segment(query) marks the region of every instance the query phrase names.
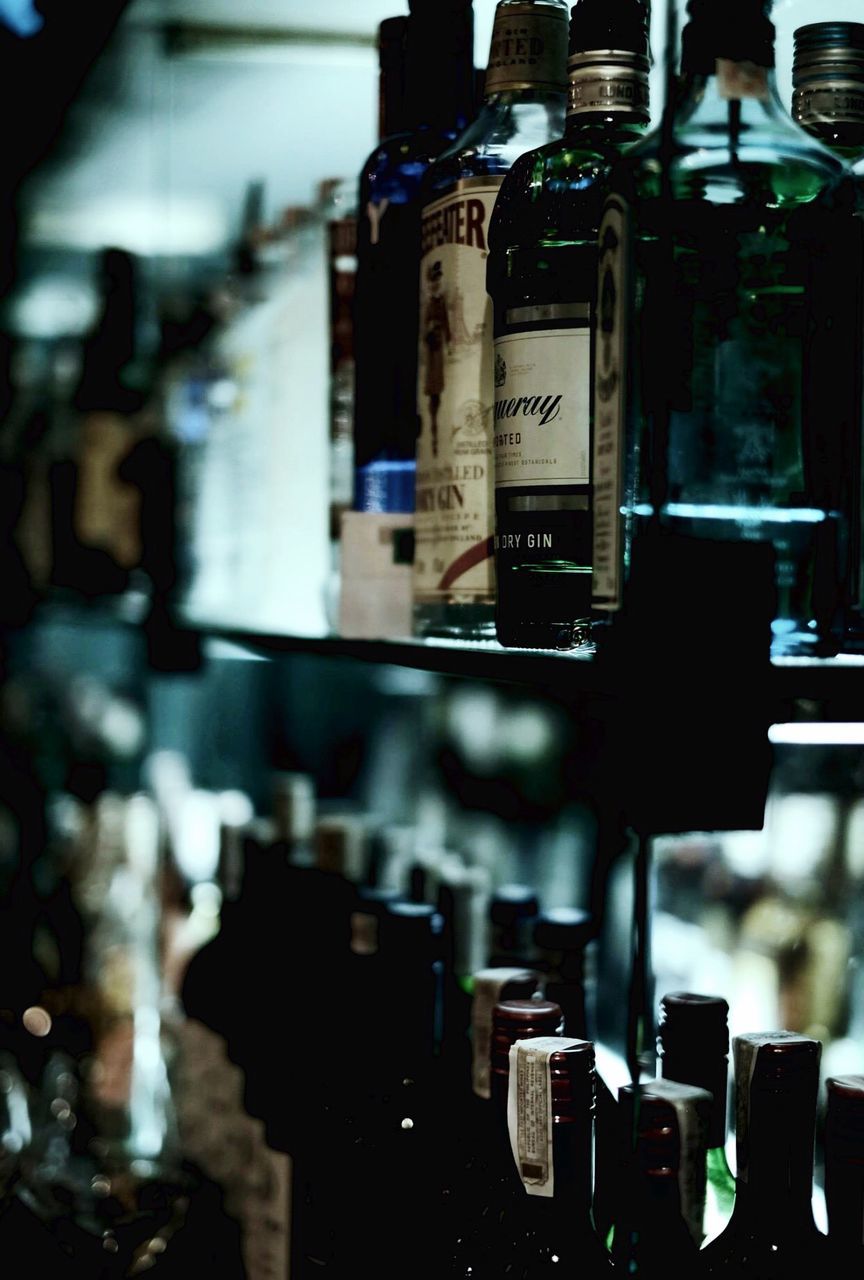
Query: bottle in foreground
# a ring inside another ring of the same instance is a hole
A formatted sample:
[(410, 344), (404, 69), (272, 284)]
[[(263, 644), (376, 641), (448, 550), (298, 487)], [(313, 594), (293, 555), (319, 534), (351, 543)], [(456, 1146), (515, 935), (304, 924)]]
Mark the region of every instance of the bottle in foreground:
[(725, 1230), (702, 1253), (709, 1274), (775, 1280), (815, 1275), (828, 1266), (830, 1257), (826, 1237), (816, 1228), (811, 1205), (815, 1122), (821, 1043), (790, 1031), (736, 1036), (733, 1041), (736, 1087), (737, 1192), (733, 1214)]
[[(593, 573), (594, 606), (607, 619), (621, 607), (627, 577), (647, 546), (663, 552), (660, 534), (674, 534), (698, 566), (698, 541), (770, 543), (776, 559), (773, 651), (782, 655), (830, 649), (840, 616), (847, 514), (837, 508), (836, 442), (851, 438), (845, 387), (857, 379), (855, 344), (840, 347), (831, 335), (836, 318), (849, 314), (844, 292), (852, 287), (843, 250), (851, 219), (841, 206), (844, 165), (789, 119), (778, 99), (774, 81), (774, 29), (769, 19), (770, 0), (689, 0), (690, 21), (683, 31), (682, 84), (671, 123), (636, 145), (615, 168), (601, 228), (595, 385)], [(734, 623), (720, 616), (716, 622), (734, 638)]]
[(487, 1113), (489, 1123), (478, 1127), (478, 1150), (461, 1193), (455, 1230), (444, 1242), (444, 1274), (469, 1280), (501, 1274), (501, 1249), (503, 1241), (512, 1237), (514, 1207), (521, 1201), (522, 1192), (513, 1161), (507, 1119), (511, 1046), (517, 1041), (558, 1035), (563, 1012), (556, 1003), (535, 998), (500, 1001), (493, 1010), (490, 1056), (491, 1110)]
[(825, 1167), (825, 1191), (828, 1222), (828, 1238), (837, 1274), (843, 1270), (851, 1273), (860, 1272), (864, 1263), (864, 1075), (851, 1075), (827, 1079), (827, 1108), (824, 1139)]
[(499, 1275), (511, 1273), (525, 1280), (549, 1275), (552, 1265), (562, 1273), (589, 1277), (612, 1276), (611, 1262), (591, 1220), (591, 1160), (594, 1089), (594, 1051), (590, 1042), (557, 1036), (517, 1041), (510, 1049), (508, 1104), (509, 1134), (517, 1175), (526, 1193), (514, 1215), (514, 1228), (502, 1238)]
[(421, 430), (417, 444), (416, 541), (414, 570), (415, 632), (461, 638), (494, 636), (493, 491), (492, 462), (493, 381), (491, 307), (484, 287), (489, 220), (504, 175), (520, 154), (561, 135), (566, 81), (567, 6), (564, 0), (500, 0), (496, 10), (483, 107), (476, 121), (432, 167), (424, 181), (420, 263), (420, 323), (417, 398)]
[(661, 1015), (657, 1048), (663, 1078), (699, 1087), (708, 1091), (712, 1098), (707, 1134), (705, 1211), (702, 1227), (703, 1243), (708, 1243), (724, 1229), (732, 1214), (735, 1195), (735, 1181), (728, 1164), (725, 1151), (728, 1059), (728, 1004), (723, 998), (687, 993), (668, 993), (660, 1003)]
[(667, 1275), (700, 1275), (698, 1241), (701, 1236), (705, 1191), (705, 1150), (710, 1096), (705, 1090), (660, 1079), (639, 1086), (625, 1086), (619, 1091), (622, 1155), (619, 1202), (615, 1217), (612, 1257), (617, 1271), (659, 1280)]
[(582, 0), (573, 7), (570, 27), (569, 96), (564, 137), (519, 158), (504, 181), (490, 225), (487, 285), (494, 304), (494, 414), (496, 634), (502, 645), (569, 649), (589, 640), (591, 595), (591, 502), (590, 498), (591, 338), (597, 279), (597, 240), (611, 165), (626, 147), (639, 139), (648, 122), (648, 12), (643, 0)]

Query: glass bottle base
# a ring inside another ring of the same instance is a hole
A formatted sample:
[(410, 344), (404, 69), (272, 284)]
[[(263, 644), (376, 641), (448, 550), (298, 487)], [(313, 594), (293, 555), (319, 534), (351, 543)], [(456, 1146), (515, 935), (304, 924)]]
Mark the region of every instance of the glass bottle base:
[(414, 607), (414, 635), (420, 638), (437, 638), (467, 641), (494, 641), (496, 637), (493, 603), (437, 603), (417, 603)]
[(533, 649), (567, 651), (587, 648), (592, 644), (591, 623), (587, 618), (569, 621), (518, 622), (499, 618), (496, 624), (497, 639), (502, 646), (510, 648)]

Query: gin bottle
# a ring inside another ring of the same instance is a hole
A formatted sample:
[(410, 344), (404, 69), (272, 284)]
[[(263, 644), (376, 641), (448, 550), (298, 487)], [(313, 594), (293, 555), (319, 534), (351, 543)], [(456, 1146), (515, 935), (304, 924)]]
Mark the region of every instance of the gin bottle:
[(487, 284), (494, 303), (495, 401), (494, 425), (495, 493), (496, 633), (502, 645), (569, 649), (589, 639), (591, 592), (590, 442), (591, 324), (597, 280), (597, 239), (611, 165), (628, 145), (638, 140), (648, 122), (648, 16), (644, 0), (581, 0), (572, 10), (570, 29), (569, 96), (564, 137), (517, 159), (502, 185), (490, 227)]
[(415, 629), (417, 633), (465, 638), (494, 636), (494, 606), (492, 437), (493, 399), (491, 304), (486, 296), (485, 277), (490, 216), (504, 176), (520, 154), (561, 135), (565, 100), (567, 20), (566, 0), (500, 0), (496, 11), (483, 106), (475, 123), (439, 158), (424, 180), (420, 265), (420, 322), (417, 394), (420, 430), (417, 448), (415, 586)]
[[(848, 273), (838, 248), (849, 217), (840, 210), (844, 164), (789, 119), (776, 96), (770, 0), (688, 0), (690, 20), (683, 33), (681, 88), (671, 117), (616, 165), (600, 232), (597, 358), (595, 369), (593, 604), (605, 616), (619, 609), (638, 538), (647, 532), (732, 542), (755, 540), (772, 544), (776, 561), (773, 651), (779, 654), (811, 653), (829, 645), (840, 604), (845, 520), (837, 508), (836, 437), (849, 429), (836, 389), (855, 376), (853, 343), (840, 349), (831, 328), (844, 311)], [(685, 582), (657, 583), (671, 614), (687, 594)], [(734, 618), (717, 617), (734, 644)]]

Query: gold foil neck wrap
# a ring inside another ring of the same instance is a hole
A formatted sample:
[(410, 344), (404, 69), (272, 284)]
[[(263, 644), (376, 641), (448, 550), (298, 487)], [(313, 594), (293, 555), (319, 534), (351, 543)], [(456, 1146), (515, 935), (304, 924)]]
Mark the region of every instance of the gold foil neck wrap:
[(496, 14), (484, 91), (486, 97), (503, 92), (523, 89), (552, 90), (565, 90), (567, 82), (566, 68), (567, 62), (568, 24), (566, 12), (546, 9), (528, 3), (506, 7)]

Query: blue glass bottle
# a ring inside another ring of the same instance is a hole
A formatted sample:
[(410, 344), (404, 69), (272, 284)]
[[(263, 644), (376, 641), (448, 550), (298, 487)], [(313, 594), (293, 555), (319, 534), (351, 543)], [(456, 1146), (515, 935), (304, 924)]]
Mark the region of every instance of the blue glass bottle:
[(386, 78), (381, 128), (389, 132), (366, 160), (359, 178), (357, 268), (355, 287), (355, 482), (354, 507), (356, 511), (394, 513), (414, 510), (414, 476), (417, 427), (416, 384), (418, 293), (417, 266), (420, 226), (419, 185), (430, 164), (464, 128), (472, 112), (474, 93), (472, 0), (411, 0), (404, 54), (404, 75), (399, 75), (398, 52), (386, 48), (387, 31), (382, 31), (382, 76)]

